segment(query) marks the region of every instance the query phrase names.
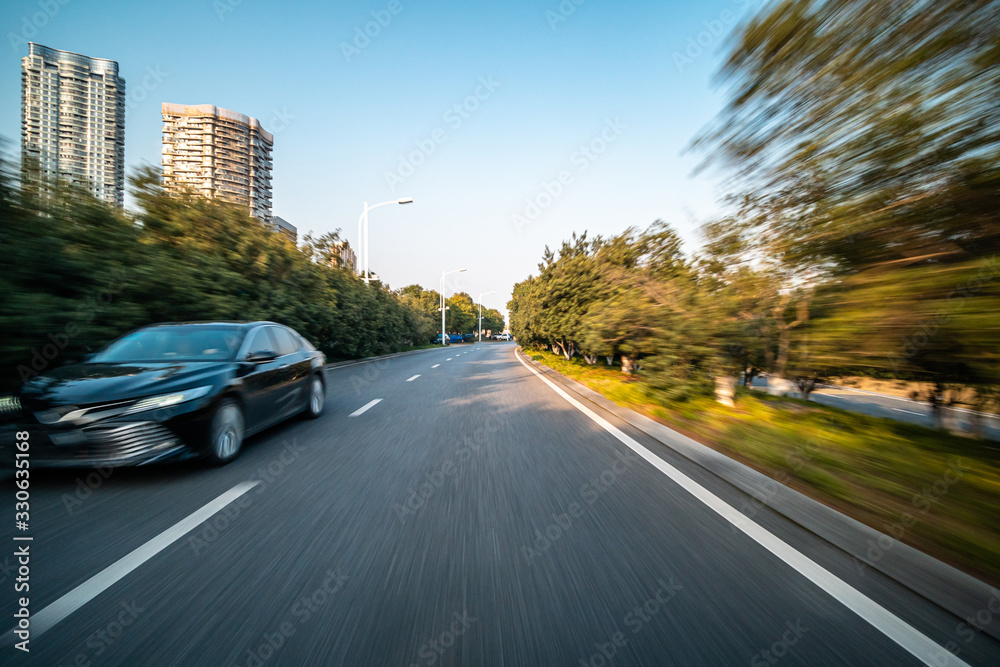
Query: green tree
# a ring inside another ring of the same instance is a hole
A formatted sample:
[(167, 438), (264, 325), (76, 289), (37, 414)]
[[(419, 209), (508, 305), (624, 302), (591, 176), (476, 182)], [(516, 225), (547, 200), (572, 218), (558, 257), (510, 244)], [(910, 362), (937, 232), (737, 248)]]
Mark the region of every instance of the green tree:
[[(745, 194), (740, 223), (750, 230), (756, 259), (788, 270), (771, 311), (775, 335), (775, 371), (797, 377), (808, 388), (809, 377), (834, 372), (862, 372), (976, 387), (980, 396), (993, 394), (998, 379), (987, 369), (1000, 343), (1000, 333), (985, 323), (996, 307), (992, 261), (1000, 247), (1000, 230), (995, 203), (1000, 192), (1000, 43), (1000, 2), (834, 0), (788, 0), (774, 4), (739, 31), (722, 72), (730, 102), (694, 145), (709, 152), (705, 164), (728, 168), (735, 188)], [(958, 314), (951, 308), (957, 299), (963, 304)]]

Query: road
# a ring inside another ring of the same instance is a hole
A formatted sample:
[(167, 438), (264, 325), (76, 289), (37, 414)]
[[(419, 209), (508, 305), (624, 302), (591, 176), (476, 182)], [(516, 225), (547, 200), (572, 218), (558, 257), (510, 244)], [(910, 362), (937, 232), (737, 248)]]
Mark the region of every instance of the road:
[[(291, 421), (249, 440), (241, 459), (219, 470), (190, 465), (114, 471), (107, 477), (85, 471), (36, 473), (32, 487), (30, 601), (35, 628), (28, 655), (7, 646), (0, 649), (0, 663), (14, 665), (268, 666), (273, 665), (896, 665), (947, 664), (949, 642), (966, 665), (1000, 665), (999, 643), (875, 571), (860, 569), (844, 553), (760, 505), (752, 520), (734, 511), (747, 496), (593, 405), (574, 404), (517, 359), (513, 343), (485, 343), (434, 350), (329, 371), (328, 413), (316, 421)], [(0, 613), (11, 624), (16, 605), (10, 561), (3, 562)], [(0, 530), (2, 543), (14, 545), (12, 520)], [(1, 501), (13, 508), (13, 491), (5, 483)]]
[[(845, 387), (825, 385), (815, 390), (810, 396), (810, 400), (826, 405), (878, 417), (882, 417), (933, 428), (934, 424), (930, 406), (926, 403), (895, 396)], [(995, 415), (982, 414), (984, 432), (990, 439), (1000, 441), (1000, 418)], [(948, 413), (955, 416), (964, 428), (968, 428), (972, 414), (969, 410), (944, 408)], [(767, 378), (755, 378), (752, 385), (756, 388), (767, 388)]]

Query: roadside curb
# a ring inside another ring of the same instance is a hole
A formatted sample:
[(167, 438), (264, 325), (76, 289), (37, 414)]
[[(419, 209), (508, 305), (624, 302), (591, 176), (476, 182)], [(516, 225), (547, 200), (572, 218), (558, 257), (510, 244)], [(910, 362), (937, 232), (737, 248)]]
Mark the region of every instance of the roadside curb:
[[(518, 347), (514, 352), (558, 384), (585, 400), (621, 419), (795, 523), (851, 556), (860, 570), (872, 568), (961, 619), (974, 619), (1000, 593), (984, 582), (835, 510), (729, 457), (645, 416), (618, 405), (591, 389), (532, 359)], [(993, 617), (991, 622), (978, 625), (982, 632), (1000, 640), (1000, 622)], [(868, 556), (874, 548), (879, 555), (873, 559)]]

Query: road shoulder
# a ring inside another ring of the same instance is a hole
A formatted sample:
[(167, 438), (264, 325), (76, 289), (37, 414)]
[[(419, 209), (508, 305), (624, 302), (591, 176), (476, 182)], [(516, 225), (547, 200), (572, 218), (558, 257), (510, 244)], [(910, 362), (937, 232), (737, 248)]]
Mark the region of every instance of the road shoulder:
[[(960, 618), (974, 618), (994, 595), (994, 589), (976, 578), (841, 513), (650, 418), (618, 405), (600, 394), (532, 359), (518, 347), (515, 354), (575, 396), (611, 413), (664, 445), (737, 488), (846, 553), (864, 566), (879, 571), (907, 588)], [(982, 628), (983, 632), (1000, 640), (1000, 623), (989, 623)], [(875, 559), (871, 557), (873, 544), (877, 547)]]

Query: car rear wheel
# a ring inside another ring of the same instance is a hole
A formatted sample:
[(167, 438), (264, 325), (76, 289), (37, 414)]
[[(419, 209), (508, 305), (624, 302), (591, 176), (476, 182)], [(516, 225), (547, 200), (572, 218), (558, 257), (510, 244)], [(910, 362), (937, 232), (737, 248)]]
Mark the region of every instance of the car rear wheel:
[(223, 465), (233, 460), (239, 455), (244, 435), (244, 420), (242, 408), (234, 399), (224, 399), (217, 408), (212, 420), (208, 453), (209, 462), (216, 465)]
[(325, 387), (322, 381), (319, 377), (314, 376), (311, 380), (307, 407), (305, 413), (308, 418), (314, 419), (319, 417), (323, 412), (325, 404)]

